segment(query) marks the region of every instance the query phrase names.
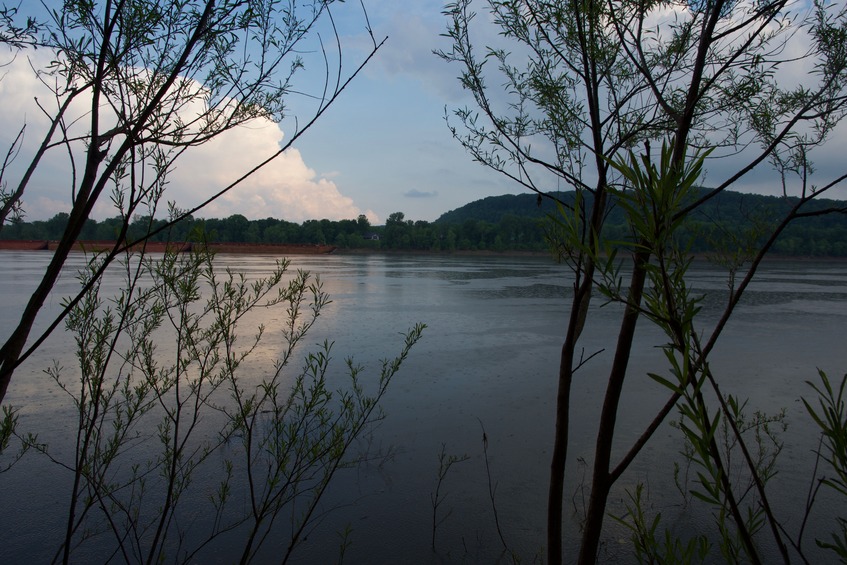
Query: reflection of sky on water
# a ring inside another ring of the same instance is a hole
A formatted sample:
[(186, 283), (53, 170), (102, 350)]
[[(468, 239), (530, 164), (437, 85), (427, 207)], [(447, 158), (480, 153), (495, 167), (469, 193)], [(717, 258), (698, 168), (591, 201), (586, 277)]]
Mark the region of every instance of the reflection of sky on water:
[[(453, 513), (439, 530), (440, 546), (459, 560), (492, 562), (499, 544), (492, 526), (480, 441), (482, 420), (487, 433), (501, 521), (514, 548), (529, 560), (543, 542), (544, 509), (559, 350), (566, 326), (572, 277), (566, 267), (543, 257), (329, 255), (293, 257), (291, 268), (319, 274), (331, 299), (291, 366), (301, 368), (303, 354), (325, 339), (334, 341), (331, 377), (336, 385), (344, 384), (343, 358), (353, 355), (372, 379), (381, 359), (395, 354), (401, 346), (401, 333), (419, 320), (429, 326), (384, 400), (388, 418), (378, 429), (375, 442), (395, 447), (394, 461), (385, 468), (364, 470), (341, 479), (328, 500), (345, 506), (322, 526), (330, 537), (349, 522), (354, 527), (350, 562), (389, 562), (398, 555), (422, 556), (423, 561), (442, 562), (430, 550), (431, 507), (429, 502), (441, 444), (451, 453), (471, 455), (471, 460), (451, 472), (448, 503)], [(764, 264), (717, 347), (711, 367), (726, 391), (753, 398), (751, 409), (787, 409), (792, 426), (786, 434), (786, 467), (775, 483), (791, 493), (805, 476), (810, 431), (798, 399), (809, 390), (803, 381), (815, 378), (817, 365), (838, 376), (847, 369), (843, 332), (847, 324), (847, 267), (840, 263), (778, 262)], [(593, 444), (592, 431), (618, 330), (620, 305), (605, 305), (598, 292), (580, 344), (585, 357), (604, 350), (577, 373), (572, 393), (573, 429), (571, 449), (574, 458), (589, 457)], [(640, 322), (622, 406), (616, 456), (640, 431), (668, 394), (645, 375), (649, 371), (666, 372), (660, 346), (666, 337), (644, 320)], [(73, 415), (67, 398), (40, 373), (49, 358), (69, 359), (69, 344), (58, 334), (12, 383), (11, 398), (22, 405), (23, 423), (43, 430), (45, 439), (68, 433), (65, 422)], [(675, 493), (670, 476), (680, 446), (677, 433), (664, 426), (623, 483), (650, 482), (653, 506), (671, 517), (680, 512), (677, 499), (661, 499), (661, 491)], [(46, 263), (47, 253), (2, 253), (0, 333), (12, 322)], [(702, 325), (714, 324), (727, 299), (726, 276), (704, 262), (695, 262), (689, 275), (694, 294), (704, 293)], [(246, 369), (257, 380), (276, 357), (285, 312), (271, 309), (258, 311), (245, 320), (241, 334), (246, 342), (256, 324), (265, 324), (267, 345), (252, 357)], [(273, 257), (220, 255), (217, 262), (251, 279), (271, 273)], [(303, 563), (334, 558), (335, 544), (316, 534), (300, 556)], [(45, 460), (34, 458), (22, 480), (32, 492), (53, 480)], [(20, 524), (33, 524), (60, 506), (43, 496), (34, 496)], [(77, 286), (72, 275), (65, 274), (47, 309), (55, 313), (62, 296)], [(575, 496), (584, 468), (574, 462), (568, 469), (568, 498)], [(21, 535), (11, 543), (33, 547), (26, 531), (40, 535), (40, 529), (17, 528)], [(779, 511), (790, 513), (794, 498), (779, 499)], [(609, 509), (619, 511), (625, 494), (621, 488)], [(566, 526), (572, 540), (579, 518), (571, 515)], [(12, 489), (0, 489), (0, 502), (8, 507)], [(626, 534), (609, 525), (609, 542)], [(608, 544), (609, 559), (621, 553), (617, 543)], [(116, 291), (120, 279), (107, 279), (106, 290)], [(74, 269), (82, 266), (81, 256), (73, 255)], [(17, 480), (8, 473), (1, 481)]]

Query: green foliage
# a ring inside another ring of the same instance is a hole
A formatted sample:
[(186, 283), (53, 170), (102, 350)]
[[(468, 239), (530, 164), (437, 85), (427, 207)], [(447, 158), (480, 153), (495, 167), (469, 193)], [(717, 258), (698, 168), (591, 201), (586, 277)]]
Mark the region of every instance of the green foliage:
[(675, 536), (671, 530), (666, 528), (663, 537), (658, 530), (662, 519), (662, 513), (656, 513), (651, 520), (647, 515), (645, 507), (644, 485), (639, 483), (634, 493), (627, 491), (626, 514), (612, 517), (632, 532), (633, 551), (638, 563), (681, 564), (706, 563), (710, 555), (711, 545), (706, 535), (700, 535), (692, 538), (685, 542)]
[(439, 516), (438, 511), (448, 494), (442, 491), (443, 484), (452, 467), (457, 464), (469, 460), (468, 454), (459, 455), (447, 453), (446, 444), (442, 444), (438, 457), (438, 468), (436, 486), (434, 492), (430, 493), (430, 497), (432, 508), (432, 527), (431, 546), (434, 552), (436, 549), (436, 537), (437, 529), (443, 522), (447, 520), (452, 513), (452, 509), (448, 510), (443, 516)]
[[(801, 399), (807, 411), (821, 432), (824, 451), (817, 454), (824, 460), (832, 474), (823, 478), (821, 483), (842, 496), (847, 498), (847, 413), (844, 394), (847, 386), (847, 374), (842, 378), (840, 384), (835, 388), (824, 371), (818, 370), (820, 383), (806, 382), (815, 391), (818, 401), (816, 410), (806, 398)], [(847, 520), (842, 516), (836, 516), (836, 522), (838, 529), (830, 534), (829, 540), (816, 539), (817, 545), (835, 553), (842, 562), (847, 562)]]
[[(76, 407), (75, 450), (70, 458), (32, 438), (20, 438), (23, 444), (72, 472), (74, 479), (68, 498), (67, 530), (56, 554), (57, 561), (73, 562), (75, 552), (96, 541), (102, 555), (112, 552), (128, 563), (196, 560), (225, 532), (239, 532), (242, 564), (256, 560), (259, 550), (270, 540), (286, 539), (279, 550), (288, 556), (321, 518), (315, 511), (334, 475), (363, 458), (352, 445), (383, 417), (378, 404), (425, 327), (419, 324), (407, 332), (399, 356), (383, 362), (374, 380), (365, 378), (365, 368), (347, 359), (348, 383), (334, 391), (329, 379), (332, 342), (306, 354), (302, 368), (296, 372), (290, 367), (300, 344), (329, 302), (318, 279), (304, 271), (289, 273), (289, 262), (280, 262), (268, 276), (252, 280), (230, 270), (220, 274), (210, 253), (168, 254), (158, 259), (128, 255), (121, 270), (125, 282), (116, 297), (103, 297), (96, 259), (80, 275), (80, 284), (92, 286), (67, 317), (66, 328), (75, 338), (78, 373), (54, 364), (47, 372)], [(275, 343), (269, 343), (264, 324), (251, 335), (241, 335), (241, 326), (261, 309), (283, 309), (286, 318)], [(248, 363), (259, 346), (277, 349), (278, 359), (271, 368)], [(218, 485), (212, 494), (194, 485), (200, 476)], [(14, 424), (13, 412), (7, 411), (7, 420)], [(289, 520), (277, 520), (284, 511)]]
[[(619, 202), (627, 214), (633, 234), (635, 252), (648, 254), (655, 259), (641, 265), (648, 283), (643, 291), (642, 314), (665, 332), (669, 342), (662, 348), (668, 363), (669, 377), (652, 372), (647, 375), (672, 392), (680, 417), (676, 425), (683, 435), (686, 466), (694, 466), (695, 487), (680, 486), (681, 491), (687, 490), (695, 500), (712, 508), (719, 537), (718, 544), (726, 562), (756, 561), (760, 559), (753, 540), (768, 522), (775, 528), (765, 493), (766, 484), (775, 473), (776, 460), (782, 448), (775, 425), (784, 423), (784, 412), (772, 418), (757, 412), (749, 422), (744, 409), (746, 403), (721, 393), (707, 361), (696, 324), (702, 297), (692, 293), (685, 277), (693, 259), (689, 251), (690, 241), (680, 234), (685, 215), (680, 213), (697, 198), (695, 184), (701, 173), (706, 154), (684, 161), (684, 167), (673, 163), (670, 146), (663, 145), (656, 165), (646, 154), (638, 158), (631, 152), (627, 161), (617, 161), (612, 164), (627, 182), (629, 191), (620, 195)], [(631, 512), (635, 529), (644, 540), (654, 539), (656, 522), (648, 528), (637, 512)], [(599, 287), (613, 300), (623, 301), (629, 299), (603, 281)], [(672, 547), (682, 544), (665, 534)], [(748, 443), (756, 446), (755, 454), (750, 453)], [(711, 388), (715, 400), (706, 397)]]
[(847, 374), (843, 377), (836, 391), (825, 372), (819, 370), (820, 385), (810, 381), (806, 383), (816, 391), (818, 399), (818, 410), (814, 409), (806, 399), (802, 399), (807, 411), (822, 432), (827, 452), (821, 455), (835, 473), (835, 477), (825, 480), (825, 484), (843, 495), (847, 496), (847, 412), (845, 408), (844, 392), (847, 385)]
[[(35, 103), (43, 114), (35, 145), (20, 143), (27, 126), (25, 116), (0, 168), (0, 231), (20, 226), (30, 181), (57, 150), (70, 162), (63, 192), (68, 195), (68, 213), (45, 222), (43, 237), (57, 241), (52, 259), (16, 324), (0, 349), (0, 401), (5, 395), (16, 368), (38, 348), (25, 348), (36, 317), (59, 276), (74, 243), (85, 236), (121, 243), (102, 257), (100, 268), (89, 281), (90, 285), (119, 254), (120, 245), (143, 242), (155, 235), (173, 241), (187, 237), (192, 215), (231, 190), (284, 153), (332, 105), (381, 45), (373, 36), (362, 4), (362, 22), (373, 41), (352, 69), (342, 63), (341, 35), (334, 33), (327, 43), (317, 36), (323, 21), (334, 30), (333, 12), (341, 3), (334, 0), (281, 1), (204, 0), (70, 1), (48, 3), (23, 3), (0, 9), (0, 40), (21, 60), (27, 60), (31, 49), (44, 49), (47, 62), (31, 69), (48, 93)], [(243, 171), (233, 171), (232, 182), (208, 187), (207, 196), (190, 209), (179, 209), (166, 198), (171, 172), (180, 158), (226, 132), (254, 121), (293, 122), (285, 142), (274, 155), (260, 157)], [(288, 95), (309, 95), (312, 87), (318, 93), (301, 121), (289, 114)], [(294, 90), (294, 81), (316, 51), (318, 84)], [(243, 215), (228, 219), (224, 238), (254, 238)], [(110, 204), (117, 217), (102, 227), (91, 223), (91, 210)], [(29, 342), (41, 343), (69, 312), (70, 307), (83, 299), (84, 288), (50, 324), (46, 333)], [(24, 228), (18, 237), (33, 238)], [(187, 223), (178, 230), (174, 224), (183, 220)], [(157, 219), (167, 212), (168, 220)]]
[(20, 440), (18, 449), (13, 455), (9, 456), (9, 449), (12, 444), (17, 438), (18, 411), (14, 408), (5, 404), (2, 408), (2, 418), (0, 418), (0, 457), (4, 457), (0, 465), (0, 474), (9, 469), (22, 458), (32, 445), (37, 445), (37, 436), (30, 434)]
[[(711, 418), (704, 404), (699, 401), (694, 393), (686, 393), (678, 408), (681, 417), (673, 425), (682, 432), (685, 443), (681, 452), (685, 462), (684, 479), (680, 478), (679, 470), (675, 473), (679, 490), (690, 494), (696, 501), (714, 509), (713, 516), (720, 536), (718, 544), (724, 559), (732, 563), (757, 558), (746, 554), (749, 550), (740, 538), (740, 532), (745, 532), (750, 536), (756, 536), (767, 523), (767, 518), (757, 486), (757, 481), (765, 486), (776, 475), (778, 458), (783, 448), (781, 433), (787, 429), (785, 410), (769, 415), (757, 410), (750, 417), (746, 409), (747, 402), (740, 402), (730, 394), (726, 400), (729, 410), (728, 416), (718, 411)], [(742, 509), (743, 523), (733, 525), (733, 511), (729, 504), (737, 504)], [(744, 452), (749, 444), (755, 449), (750, 464)], [(687, 484), (691, 465), (694, 469), (694, 485)]]
[(651, 252), (659, 254), (680, 245), (671, 239), (676, 237), (685, 217), (678, 213), (695, 200), (695, 185), (701, 174), (704, 162), (710, 151), (704, 153), (684, 162), (684, 167), (673, 160), (673, 147), (663, 142), (659, 157), (659, 165), (654, 164), (648, 146), (646, 152), (638, 158), (632, 151), (628, 151), (628, 161), (613, 161), (612, 165), (621, 175), (632, 191), (622, 190), (613, 192), (617, 197), (617, 202), (625, 211), (628, 224), (637, 246), (649, 242)]
[[(758, 536), (770, 533), (784, 563), (790, 560), (787, 531), (770, 508), (766, 486), (781, 446), (774, 431), (779, 417), (744, 416), (745, 403), (722, 391), (709, 365), (709, 354), (767, 253), (818, 254), (842, 252), (812, 219), (825, 216), (840, 227), (828, 234), (837, 240), (843, 233), (845, 204), (819, 200), (823, 194), (846, 179), (838, 171), (821, 175), (824, 185), (814, 185), (810, 152), (825, 143), (845, 114), (844, 31), (847, 27), (847, 11), (837, 3), (816, 2), (810, 11), (785, 2), (580, 2), (488, 0), (486, 18), (478, 18), (472, 0), (456, 0), (445, 7), (450, 48), (437, 52), (446, 62), (458, 64), (460, 82), (473, 98), (473, 108), (461, 107), (446, 115), (451, 132), (473, 159), (535, 193), (542, 202), (550, 186), (573, 188), (575, 197), (561, 200), (546, 233), (556, 258), (566, 262), (573, 276), (570, 311), (561, 349), (548, 504), (547, 561), (554, 565), (563, 562), (563, 502), (572, 435), (585, 432), (584, 421), (575, 422), (570, 400), (576, 372), (604, 349), (602, 345), (586, 357), (580, 340), (595, 290), (620, 306), (620, 326), (612, 339), (612, 360), (602, 380), (605, 390), (594, 443), (591, 488), (577, 558), (580, 564), (596, 563), (607, 506), (616, 483), (676, 406), (687, 454), (697, 479), (691, 495), (714, 512), (723, 560), (762, 562)], [(645, 318), (664, 332), (666, 369), (649, 375), (667, 390), (667, 400), (641, 432), (619, 433), (627, 383), (639, 377), (630, 368), (638, 324)], [(716, 321), (700, 317), (701, 299), (688, 285), (687, 275), (695, 253), (714, 252), (727, 268), (730, 292)], [(739, 196), (728, 191), (742, 178), (757, 173), (763, 162), (770, 162), (782, 180), (782, 198)], [(632, 510), (642, 558), (659, 559), (657, 524)], [(698, 187), (708, 154), (741, 164), (727, 172), (721, 167), (713, 189)], [(500, 34), (495, 45), (475, 45), (481, 27), (492, 22)], [(692, 545), (668, 539), (666, 557)], [(801, 36), (810, 38), (797, 57), (787, 54)], [(782, 84), (788, 66), (804, 77)], [(790, 544), (807, 561), (798, 540)], [(741, 203), (746, 204), (724, 209), (719, 202)]]

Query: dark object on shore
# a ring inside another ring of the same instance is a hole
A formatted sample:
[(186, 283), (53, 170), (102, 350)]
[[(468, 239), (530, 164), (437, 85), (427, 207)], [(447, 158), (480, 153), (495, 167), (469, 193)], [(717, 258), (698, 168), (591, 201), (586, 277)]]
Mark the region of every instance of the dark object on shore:
[(0, 240), (0, 250), (44, 250), (48, 249), (48, 242), (44, 240)]

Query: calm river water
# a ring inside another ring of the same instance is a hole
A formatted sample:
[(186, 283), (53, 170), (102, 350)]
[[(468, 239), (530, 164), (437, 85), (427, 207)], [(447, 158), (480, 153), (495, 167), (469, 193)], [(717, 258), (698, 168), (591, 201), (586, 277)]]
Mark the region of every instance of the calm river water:
[[(500, 523), (508, 545), (528, 564), (543, 554), (546, 495), (559, 348), (565, 331), (571, 279), (566, 268), (544, 257), (334, 255), (294, 258), (292, 266), (319, 273), (332, 300), (307, 340), (311, 344), (334, 340), (334, 368), (343, 375), (345, 356), (376, 371), (379, 360), (399, 352), (402, 333), (418, 321), (429, 326), (391, 387), (383, 405), (388, 418), (375, 431), (374, 444), (394, 449), (393, 459), (383, 466), (368, 466), (342, 475), (328, 495), (327, 507), (335, 506), (296, 554), (299, 563), (331, 563), (337, 555), (338, 531), (350, 525), (352, 543), (345, 555), (346, 563), (390, 563), (495, 562), (503, 553), (490, 503), (482, 439), (484, 425)], [(847, 370), (847, 262), (780, 261), (765, 265), (715, 350), (712, 366), (726, 392), (750, 398), (750, 408), (773, 412), (785, 407), (789, 428), (783, 435), (786, 445), (776, 482), (776, 512), (793, 532), (809, 481), (817, 438), (799, 401), (820, 366), (835, 380)], [(67, 472), (41, 455), (31, 454), (0, 477), (0, 563), (50, 561), (63, 523)], [(586, 355), (606, 349), (579, 372), (572, 395), (574, 427), (569, 454), (566, 526), (571, 550), (578, 532), (583, 493), (580, 487), (593, 447), (593, 431), (602, 398), (604, 372), (610, 364), (620, 309), (597, 300), (583, 339)], [(73, 408), (68, 398), (42, 373), (54, 359), (73, 367), (69, 338), (59, 333), (15, 375), (7, 401), (20, 408), (20, 430), (39, 433), (59, 457), (70, 455)], [(681, 446), (679, 434), (666, 424), (622, 480), (609, 510), (622, 514), (624, 490), (642, 482), (650, 495), (650, 509), (669, 517), (685, 514), (671, 474)], [(642, 321), (619, 421), (619, 453), (666, 399), (666, 393), (644, 375), (649, 371), (663, 370), (660, 333)], [(14, 322), (49, 258), (47, 252), (0, 252), (0, 335)], [(694, 264), (690, 281), (698, 291), (708, 293), (702, 314), (706, 324), (713, 322), (726, 295), (725, 275), (706, 262)], [(436, 551), (432, 552), (432, 504), (442, 444), (448, 453), (470, 457), (453, 467), (443, 483)], [(631, 556), (627, 533), (607, 519), (603, 559), (629, 562)], [(248, 276), (267, 274), (274, 260), (269, 257), (220, 255), (216, 261)], [(47, 308), (48, 315), (76, 285), (69, 268)], [(221, 548), (197, 562), (229, 562), (234, 558)], [(822, 497), (821, 516), (837, 503), (828, 492)], [(271, 362), (275, 352), (261, 351), (256, 359)], [(80, 554), (82, 560), (103, 561), (96, 553)], [(280, 552), (270, 540), (267, 559)], [(265, 320), (271, 333), (279, 316)], [(105, 286), (115, 289), (119, 281), (113, 277)], [(82, 257), (75, 255), (73, 268), (81, 266)]]

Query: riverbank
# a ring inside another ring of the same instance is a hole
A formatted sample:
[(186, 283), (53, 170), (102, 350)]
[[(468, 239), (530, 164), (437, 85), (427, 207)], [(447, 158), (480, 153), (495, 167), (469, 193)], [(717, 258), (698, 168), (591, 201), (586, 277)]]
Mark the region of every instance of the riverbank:
[[(142, 250), (153, 253), (163, 253), (167, 251), (178, 252), (187, 252), (201, 248), (205, 248), (216, 253), (255, 254), (277, 255), (281, 256), (292, 255), (310, 255), (329, 254), (336, 250), (336, 246), (312, 244), (290, 244), (214, 243), (201, 244), (185, 242), (152, 242), (148, 241), (131, 246), (130, 250)], [(55, 251), (58, 246), (58, 241), (36, 240), (0, 240), (0, 250), (31, 251)], [(87, 240), (75, 242), (71, 250), (92, 253), (107, 252), (115, 249), (116, 241), (94, 240)]]

